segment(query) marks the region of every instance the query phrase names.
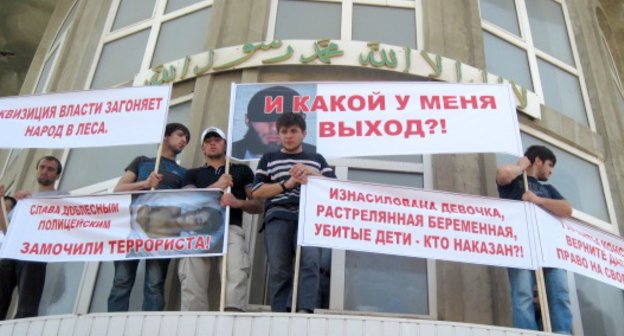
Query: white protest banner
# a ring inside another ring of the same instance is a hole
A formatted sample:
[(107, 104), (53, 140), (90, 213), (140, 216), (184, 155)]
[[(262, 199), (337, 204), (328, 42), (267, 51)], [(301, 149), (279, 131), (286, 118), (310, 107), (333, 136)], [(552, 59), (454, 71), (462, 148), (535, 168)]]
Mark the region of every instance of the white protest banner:
[(536, 267), (531, 237), (533, 218), (528, 213), (528, 204), (521, 202), (373, 184), (349, 182), (312, 177), (302, 188), (299, 218), (298, 244), (370, 252), (500, 266), (532, 269)]
[(285, 112), (301, 113), (306, 117), (307, 135), (304, 140), (304, 151), (318, 151), (328, 158), (358, 156), (399, 155), (438, 153), (482, 153), (487, 152), (506, 153), (518, 156), (523, 154), (516, 114), (516, 103), (511, 87), (503, 84), (462, 84), (399, 82), (342, 82), (333, 83), (233, 84), (231, 97), (228, 151), (232, 157), (245, 160), (258, 159), (264, 152), (279, 149), (280, 145), (275, 123), (278, 116)]
[(155, 143), (161, 142), (168, 111), (171, 86), (130, 87), (104, 90), (82, 91), (41, 95), (0, 98), (0, 127), (3, 133), (0, 143), (0, 148), (69, 148), (110, 146)]
[(559, 219), (538, 208), (538, 219), (537, 228), (540, 238), (539, 250), (538, 256), (540, 264), (546, 267), (552, 267), (564, 269), (592, 278), (624, 290), (624, 240), (621, 238), (569, 219)]
[(223, 243), (226, 238), (226, 212), (219, 204), (220, 190), (208, 190), (184, 189), (186, 190), (142, 192), (130, 194), (114, 194), (79, 197), (29, 198), (19, 202), (12, 219), (3, 246), (1, 257), (35, 261), (101, 261), (146, 258), (166, 258), (193, 255), (212, 256), (222, 255), (226, 247)]
[(513, 92), (510, 85), (476, 84), (413, 83), (360, 83), (319, 85), (317, 95), (310, 103), (311, 107), (322, 97), (321, 109), (333, 107), (331, 102), (340, 99), (345, 102), (326, 113), (318, 113), (319, 136), (317, 140), (318, 151), (327, 157), (385, 155), (425, 154), (434, 153), (484, 153), (488, 152), (505, 153), (521, 156), (522, 152)]

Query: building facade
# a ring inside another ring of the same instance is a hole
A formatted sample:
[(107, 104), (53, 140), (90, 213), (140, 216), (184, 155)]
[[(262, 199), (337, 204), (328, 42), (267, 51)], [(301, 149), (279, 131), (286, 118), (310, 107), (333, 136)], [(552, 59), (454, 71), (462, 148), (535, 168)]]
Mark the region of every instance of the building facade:
[[(167, 83), (173, 86), (169, 120), (188, 124), (195, 139), (208, 124), (227, 128), (231, 83), (364, 81), (512, 83), (517, 98), (523, 145), (544, 144), (553, 149), (559, 159), (552, 182), (573, 205), (575, 218), (617, 235), (624, 229), (624, 138), (624, 50), (622, 45), (624, 2), (613, 0), (140, 0), (59, 0), (22, 87), (21, 95)], [(509, 287), (504, 268), (334, 250), (332, 254), (332, 272), (329, 314), (405, 318), (449, 322), (442, 329), (469, 323), (503, 327), (511, 326)], [(514, 161), (512, 157), (490, 154), (439, 155), (349, 158), (331, 161), (339, 178), (497, 197), (494, 175), (497, 164)], [(110, 192), (127, 163), (135, 156), (156, 151), (156, 146), (126, 146), (106, 148), (59, 150), (16, 149), (0, 151), (1, 184), (10, 185), (9, 192), (34, 187), (34, 159), (51, 153), (62, 158), (65, 168), (58, 187), (76, 194)], [(112, 263), (50, 263), (40, 315), (104, 313), (112, 279)], [(586, 277), (570, 274), (576, 335), (614, 335), (624, 328), (624, 292)], [(257, 216), (245, 217), (254, 259), (249, 302), (255, 311), (267, 310), (266, 264)], [(204, 161), (197, 141), (192, 141), (180, 157), (182, 166), (195, 167)], [(178, 281), (173, 276), (168, 282), (168, 311), (179, 310)], [(396, 52), (406, 57), (393, 62), (380, 52)], [(139, 310), (141, 297), (132, 297), (132, 310)], [(370, 55), (368, 62), (357, 55)]]

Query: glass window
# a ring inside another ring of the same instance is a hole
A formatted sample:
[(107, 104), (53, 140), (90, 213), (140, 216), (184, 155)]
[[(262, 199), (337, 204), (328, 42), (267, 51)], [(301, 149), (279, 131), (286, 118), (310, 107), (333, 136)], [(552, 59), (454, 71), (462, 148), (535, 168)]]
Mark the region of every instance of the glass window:
[(584, 335), (599, 336), (619, 335), (624, 329), (624, 297), (624, 291), (614, 287), (581, 275), (575, 274), (575, 280)]
[[(351, 251), (346, 251), (345, 261), (344, 310), (418, 314), (424, 315), (429, 314), (428, 303), (427, 260), (415, 258)], [(371, 182), (423, 188), (423, 176), (419, 174), (368, 170), (362, 169), (349, 169), (348, 180)]]
[[(141, 155), (152, 157), (157, 155), (157, 144), (148, 144), (146, 145), (120, 146), (96, 148), (80, 148), (71, 150), (70, 154), (67, 160), (64, 175), (68, 178), (63, 178), (60, 183), (60, 189), (69, 191), (96, 183), (108, 180), (122, 175), (124, 170), (134, 157)], [(168, 122), (178, 122), (187, 124), (190, 113), (190, 101), (170, 107), (168, 119)]]
[(35, 91), (36, 94), (43, 93), (47, 91), (47, 83), (53, 66), (56, 62), (56, 58), (58, 57), (59, 51), (60, 48), (56, 48), (52, 55), (48, 58), (44, 65), (42, 72), (36, 86)]
[(142, 31), (108, 43), (103, 46), (99, 61), (91, 86), (93, 88), (106, 88), (132, 79), (135, 74), (139, 72), (143, 55), (149, 34), (149, 28)]
[[(484, 31), (483, 35), (487, 69), (492, 73), (514, 81), (539, 95), (547, 106), (574, 119), (579, 123), (588, 127), (594, 127), (591, 117), (585, 90), (581, 81), (583, 71), (576, 66), (575, 56), (572, 49), (572, 32), (568, 30), (568, 23), (564, 11), (563, 1), (554, 0), (480, 0)], [(505, 32), (514, 30), (519, 39), (513, 39), (514, 44), (508, 43), (510, 36)], [(517, 34), (516, 23), (520, 24), (520, 35)], [(526, 9), (527, 16), (521, 14)], [(528, 38), (529, 30), (532, 38)]]
[[(15, 161), (23, 150), (22, 148), (14, 148), (7, 151), (9, 152), (4, 154), (6, 154), (6, 160), (0, 171), (1, 175), (2, 175), (6, 172), (7, 168), (11, 166)], [(9, 183), (6, 187), (8, 191), (10, 191), (12, 183)], [(1, 243), (0, 246), (1, 248)]]
[[(95, 72), (91, 76), (91, 88), (105, 88), (131, 81), (137, 73), (144, 71), (148, 68), (179, 59), (192, 54), (196, 54), (206, 50), (206, 38), (210, 21), (212, 0), (164, 0), (134, 1), (122, 0), (118, 5), (114, 30), (103, 35), (101, 51)], [(172, 11), (180, 9), (183, 15), (166, 15), (165, 10)], [(131, 23), (142, 21), (140, 25)], [(192, 5), (192, 11), (187, 7)], [(113, 6), (110, 11), (116, 11)]]
[(314, 40), (325, 39), (340, 39), (341, 5), (334, 3), (313, 2), (289, 0), (283, 0), (278, 3), (277, 18), (275, 33), (275, 39), (310, 39)]
[(386, 156), (374, 156), (356, 157), (353, 158), (359, 159), (379, 161), (403, 162), (410, 163), (423, 163), (423, 155), (390, 155)]
[(563, 12), (561, 5), (554, 1), (534, 0), (526, 0), (526, 3), (533, 42), (537, 48), (549, 54), (570, 65), (574, 66), (574, 61), (569, 40), (569, 36), (566, 27)]
[(538, 67), (546, 105), (561, 113), (566, 115), (574, 119), (582, 125), (588, 126), (588, 120), (582, 96), (580, 84), (578, 77), (574, 76), (563, 70), (549, 63), (538, 58)]
[(481, 14), (483, 18), (517, 36), (520, 37), (520, 31), (517, 18), (517, 13), (514, 0), (482, 0), (480, 3)]
[(81, 262), (66, 262), (64, 263), (48, 263), (46, 269), (45, 283), (39, 309), (39, 315), (45, 316), (54, 315), (69, 314), (73, 313), (77, 295), (79, 291), (83, 271), (85, 263)]
[(199, 2), (202, 0), (168, 0), (166, 8), (165, 13), (169, 13), (174, 11), (191, 5)]
[(10, 163), (17, 159), (22, 151), (24, 150), (20, 148), (14, 148), (13, 150), (12, 148), (8, 159), (9, 163)]
[(201, 52), (204, 48), (206, 32), (210, 22), (211, 7), (174, 19), (161, 25), (160, 32), (152, 60), (152, 67), (172, 61), (183, 57)]
[[(598, 167), (594, 164), (560, 149), (523, 132), (521, 132), (521, 139), (525, 149), (532, 145), (545, 145), (553, 151), (557, 159), (557, 162), (552, 175), (548, 182), (554, 186), (572, 205), (574, 208), (584, 212), (606, 222), (610, 222), (604, 190), (602, 188), (602, 182)], [(507, 155), (497, 154), (497, 165), (511, 163), (515, 163), (518, 159)]]
[(139, 22), (145, 19), (152, 17), (156, 0), (142, 0), (138, 1), (134, 0), (121, 0), (117, 12), (113, 26), (112, 31), (122, 28), (134, 23)]
[(406, 187), (423, 188), (424, 184), (423, 175), (419, 174), (401, 172), (381, 171), (370, 170), (364, 169), (350, 168), (348, 174), (348, 180), (377, 183), (402, 186)]
[(427, 271), (427, 263), (425, 259), (350, 251), (346, 251), (345, 287), (344, 310), (428, 315)]
[[(352, 39), (363, 41), (375, 41), (400, 46), (406, 46), (412, 48), (416, 48), (416, 26), (414, 10), (410, 9), (372, 6), (353, 5), (353, 28)], [(384, 30), (379, 28), (384, 26)]]
[(134, 157), (141, 155), (152, 157), (156, 156), (157, 150), (157, 144), (122, 146), (94, 148), (80, 148), (72, 149), (67, 160), (66, 167), (64, 174), (67, 178), (63, 178), (60, 183), (61, 190), (72, 190), (114, 178), (122, 175), (124, 170)]
[[(533, 91), (533, 87), (531, 79), (528, 60), (526, 51), (523, 50), (509, 43), (494, 35), (484, 31), (483, 33), (485, 53), (487, 68), (488, 72), (513, 81), (529, 90)], [(512, 64), (515, 66), (508, 66)]]

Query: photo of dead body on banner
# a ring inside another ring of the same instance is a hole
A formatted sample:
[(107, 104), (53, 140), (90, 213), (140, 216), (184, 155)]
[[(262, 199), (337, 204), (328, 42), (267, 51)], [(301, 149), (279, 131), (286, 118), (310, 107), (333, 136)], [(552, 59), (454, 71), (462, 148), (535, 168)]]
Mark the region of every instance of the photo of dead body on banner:
[(14, 213), (0, 254), (2, 258), (49, 262), (74, 261), (103, 261), (148, 258), (166, 258), (188, 256), (220, 256), (225, 253), (227, 234), (226, 229), (227, 211), (219, 205), (221, 190), (186, 189), (176, 190), (124, 193), (82, 197), (31, 198), (21, 201)]

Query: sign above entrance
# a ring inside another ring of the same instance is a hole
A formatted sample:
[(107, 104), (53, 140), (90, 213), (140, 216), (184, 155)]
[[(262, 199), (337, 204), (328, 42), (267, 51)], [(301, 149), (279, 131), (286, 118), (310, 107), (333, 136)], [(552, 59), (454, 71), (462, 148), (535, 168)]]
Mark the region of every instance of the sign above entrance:
[(511, 83), (516, 102), (516, 108), (534, 118), (541, 118), (539, 97), (534, 93), (509, 80), (470, 65), (422, 50), (418, 50), (374, 42), (319, 40), (275, 40), (271, 42), (247, 43), (242, 45), (210, 50), (161, 65), (137, 74), (134, 81), (134, 86), (151, 85), (179, 82), (203, 75), (227, 71), (267, 66), (284, 65), (308, 65), (368, 67), (374, 69), (404, 73), (451, 83)]

